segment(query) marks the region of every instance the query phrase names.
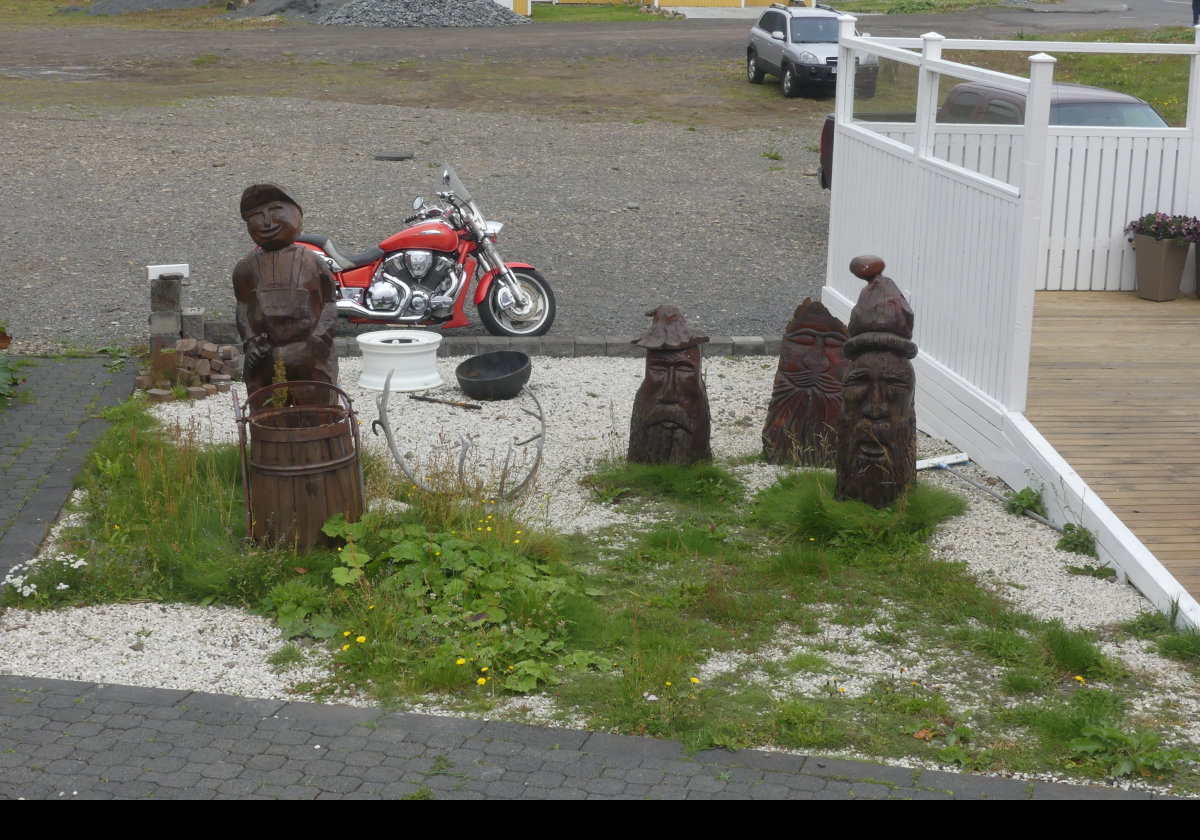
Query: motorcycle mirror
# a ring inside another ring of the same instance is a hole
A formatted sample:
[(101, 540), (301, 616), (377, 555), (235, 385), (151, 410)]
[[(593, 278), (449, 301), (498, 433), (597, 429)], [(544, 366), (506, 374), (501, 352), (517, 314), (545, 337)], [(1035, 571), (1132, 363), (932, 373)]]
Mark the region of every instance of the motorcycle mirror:
[(423, 198), (418, 196), (418, 197), (414, 199), (412, 206), (412, 210), (416, 211), (420, 210), (423, 205)]

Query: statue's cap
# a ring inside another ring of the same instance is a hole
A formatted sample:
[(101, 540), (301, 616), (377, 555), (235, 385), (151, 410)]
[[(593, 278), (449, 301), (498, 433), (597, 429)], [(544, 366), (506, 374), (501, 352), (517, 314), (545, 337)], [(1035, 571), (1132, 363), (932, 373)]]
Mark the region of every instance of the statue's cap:
[(273, 201), (282, 201), (293, 205), (302, 213), (302, 209), (299, 203), (286, 187), (273, 183), (261, 183), (249, 186), (243, 192), (240, 203), (240, 213), (244, 218), (252, 209)]
[(893, 281), (882, 274), (884, 262), (874, 255), (854, 258), (850, 265), (851, 271), (867, 283), (851, 313), (848, 330), (851, 337), (842, 350), (852, 360), (865, 352), (879, 350), (896, 353), (909, 358), (914, 358), (918, 349), (912, 341), (914, 314), (907, 300)]
[(791, 319), (785, 327), (785, 335), (803, 327), (824, 332), (834, 332), (845, 336), (847, 332), (846, 325), (833, 315), (829, 311), (821, 302), (812, 300), (809, 296), (795, 309)]
[(650, 350), (681, 350), (697, 346), (710, 340), (709, 336), (690, 327), (679, 309), (672, 305), (663, 304), (645, 313), (654, 319), (650, 329), (641, 337), (631, 342)]

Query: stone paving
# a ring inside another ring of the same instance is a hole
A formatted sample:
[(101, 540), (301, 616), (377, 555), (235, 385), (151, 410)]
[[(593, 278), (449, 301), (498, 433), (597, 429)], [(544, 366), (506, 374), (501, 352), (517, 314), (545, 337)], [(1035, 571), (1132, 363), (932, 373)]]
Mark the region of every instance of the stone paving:
[(130, 395), (136, 371), (131, 363), (110, 371), (108, 358), (27, 358), (17, 358), (21, 365), (17, 374), (26, 378), (18, 393), (0, 412), (0, 580), (14, 565), (32, 559), (71, 491), (75, 477), (94, 442), (106, 425), (98, 413)]
[(678, 742), (480, 720), (420, 715), (350, 707), (251, 699), (171, 690), (0, 676), (0, 798), (331, 799), (1128, 799), (1156, 799), (1147, 793), (971, 776), (753, 750), (705, 751), (688, 757)]

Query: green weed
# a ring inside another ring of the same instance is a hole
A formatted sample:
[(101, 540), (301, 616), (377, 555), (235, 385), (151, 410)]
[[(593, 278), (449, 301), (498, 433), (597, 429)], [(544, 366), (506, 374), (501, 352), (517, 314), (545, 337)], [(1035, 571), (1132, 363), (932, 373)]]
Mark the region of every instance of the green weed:
[[(1063, 533), (1055, 546), (1059, 549), (1093, 557), (1097, 556), (1094, 537), (1090, 530), (1083, 526), (1072, 523), (1065, 523)], [(1111, 576), (1115, 576), (1115, 569), (1110, 571)]]
[(1024, 514), (1026, 510), (1033, 512), (1044, 518), (1047, 514), (1041, 491), (1031, 487), (1027, 487), (1019, 492), (1012, 493), (1007, 497), (1003, 504), (1005, 511), (1011, 514), (1019, 516)]

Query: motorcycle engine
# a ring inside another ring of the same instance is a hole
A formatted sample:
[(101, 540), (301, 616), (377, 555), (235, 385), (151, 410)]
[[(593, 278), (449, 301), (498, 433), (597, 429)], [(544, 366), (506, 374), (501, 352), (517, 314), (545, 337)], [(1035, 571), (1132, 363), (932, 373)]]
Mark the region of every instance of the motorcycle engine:
[(461, 272), (457, 271), (455, 260), (445, 255), (426, 250), (410, 250), (395, 253), (387, 258), (380, 267), (364, 297), (364, 305), (371, 310), (391, 313), (400, 318), (448, 317), (462, 284)]

